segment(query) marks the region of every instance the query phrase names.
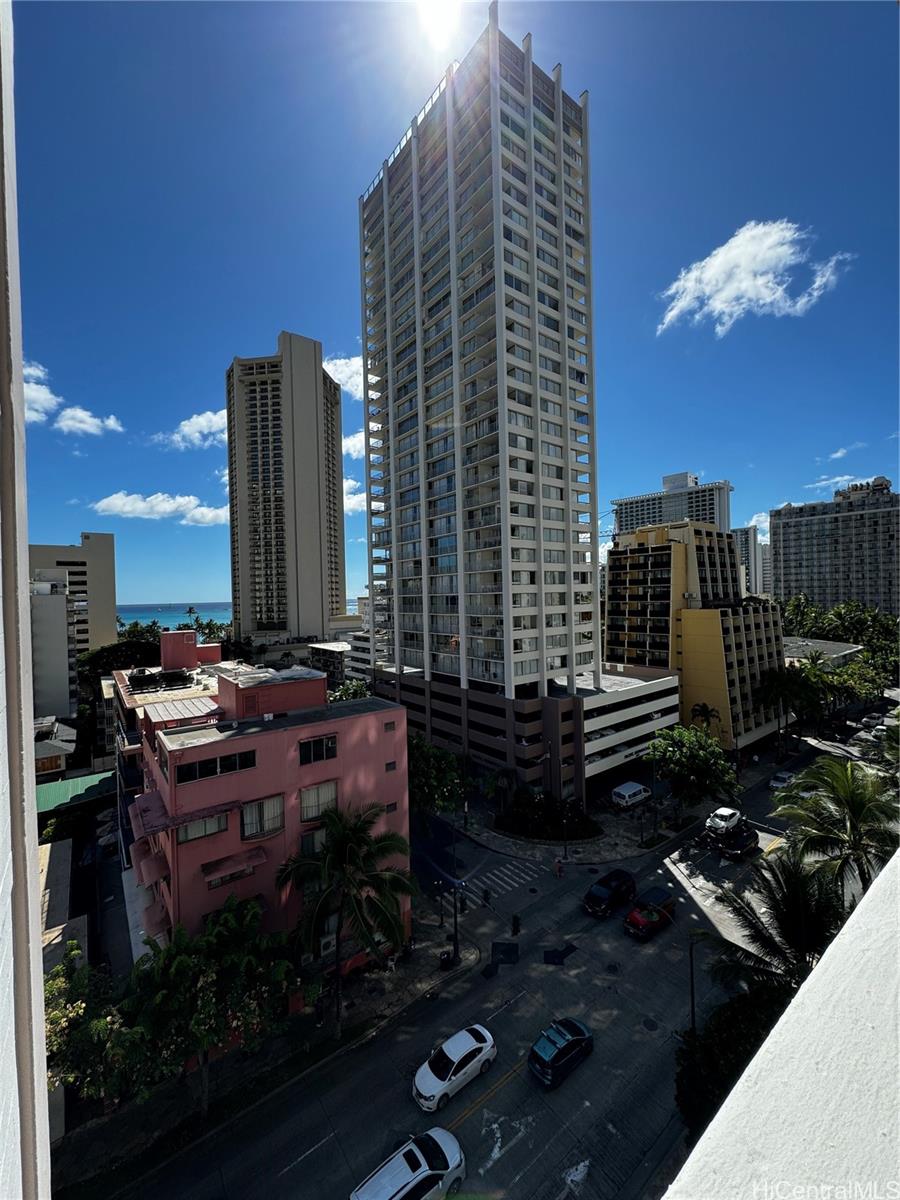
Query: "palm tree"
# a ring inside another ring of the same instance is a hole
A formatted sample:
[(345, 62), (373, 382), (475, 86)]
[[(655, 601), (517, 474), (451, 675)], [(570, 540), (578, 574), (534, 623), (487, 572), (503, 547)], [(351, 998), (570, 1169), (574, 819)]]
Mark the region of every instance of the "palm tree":
[(692, 720), (699, 720), (708, 734), (713, 721), (719, 722), (721, 720), (719, 710), (704, 702), (698, 702), (692, 706), (691, 713)]
[(812, 871), (834, 877), (844, 890), (847, 880), (856, 876), (864, 893), (897, 847), (897, 785), (892, 779), (854, 760), (826, 756), (801, 773), (787, 791), (788, 799), (771, 814), (791, 822), (789, 838), (800, 854), (809, 858)]
[(306, 891), (310, 899), (302, 918), (301, 940), (312, 953), (326, 930), (330, 919), (336, 918), (334, 964), (336, 1031), (339, 1040), (342, 1032), (342, 991), (341, 958), (345, 930), (380, 959), (382, 955), (379, 937), (398, 949), (404, 940), (400, 899), (414, 895), (418, 890), (408, 871), (391, 861), (409, 855), (409, 843), (397, 832), (372, 833), (382, 814), (382, 806), (375, 804), (359, 810), (328, 809), (323, 813), (324, 843), (319, 854), (292, 856), (280, 866), (277, 876), (278, 885)]
[(719, 898), (730, 912), (742, 936), (742, 944), (735, 943), (715, 932), (699, 935), (717, 947), (718, 954), (709, 967), (714, 979), (727, 986), (738, 984), (788, 996), (797, 990), (812, 970), (842, 923), (844, 915), (841, 899), (833, 878), (812, 869), (796, 846), (789, 845), (779, 852), (752, 865), (749, 894), (740, 895), (731, 890), (720, 893)]

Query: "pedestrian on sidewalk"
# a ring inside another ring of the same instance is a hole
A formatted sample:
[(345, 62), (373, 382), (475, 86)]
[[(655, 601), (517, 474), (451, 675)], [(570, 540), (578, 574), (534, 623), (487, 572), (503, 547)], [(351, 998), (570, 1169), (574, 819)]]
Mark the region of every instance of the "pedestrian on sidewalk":
[(563, 876), (563, 864), (561, 859), (557, 857), (555, 864), (555, 871), (557, 878), (561, 879)]

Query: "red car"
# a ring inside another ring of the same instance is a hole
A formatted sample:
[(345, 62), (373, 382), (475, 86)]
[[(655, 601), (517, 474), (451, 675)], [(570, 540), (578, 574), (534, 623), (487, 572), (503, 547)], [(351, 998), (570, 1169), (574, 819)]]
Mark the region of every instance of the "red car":
[(656, 887), (649, 889), (639, 897), (624, 921), (624, 929), (630, 935), (640, 940), (648, 940), (663, 928), (667, 927), (673, 923), (675, 904), (675, 895), (664, 888)]

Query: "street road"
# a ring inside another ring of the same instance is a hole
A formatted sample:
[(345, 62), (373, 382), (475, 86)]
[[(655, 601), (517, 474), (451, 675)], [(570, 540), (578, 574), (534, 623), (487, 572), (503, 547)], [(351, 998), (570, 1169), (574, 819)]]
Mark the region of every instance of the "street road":
[[(130, 1197), (190, 1197), (195, 1200), (343, 1199), (408, 1134), (442, 1123), (460, 1138), (470, 1167), (461, 1197), (514, 1197), (518, 1200), (624, 1200), (641, 1197), (645, 1178), (680, 1127), (672, 1098), (676, 1033), (689, 1024), (688, 935), (722, 920), (717, 907), (665, 862), (643, 858), (638, 884), (663, 883), (679, 897), (675, 925), (644, 946), (633, 942), (622, 930), (622, 914), (600, 923), (583, 913), (578, 902), (598, 870), (571, 864), (561, 880), (547, 872), (509, 873), (512, 860), (463, 842), (459, 851), (473, 877), (508, 881), (508, 890), (492, 892), (492, 909), (474, 904), (462, 919), (463, 935), (479, 942), (484, 954), (481, 967), (454, 981), (433, 1000), (421, 1000), (375, 1040), (291, 1084), (126, 1193)], [(412, 1076), (437, 1041), (475, 1020), (490, 1027), (500, 1051), (491, 1071), (454, 1097), (440, 1116), (421, 1113), (411, 1097)], [(581, 1018), (595, 1031), (595, 1052), (557, 1091), (544, 1093), (526, 1069), (526, 1052), (543, 1025), (565, 1013)], [(512, 911), (521, 914), (518, 962), (489, 971), (492, 943), (510, 941), (508, 919)], [(695, 953), (698, 1011), (702, 1012), (718, 1000), (704, 971), (705, 947)], [(561, 966), (544, 963), (545, 950), (569, 950)]]
[[(196, 1200), (343, 1200), (405, 1137), (439, 1123), (455, 1133), (464, 1148), (470, 1173), (460, 1196), (532, 1200), (645, 1200), (647, 1181), (682, 1129), (674, 1102), (674, 1066), (678, 1032), (690, 1025), (689, 939), (694, 931), (716, 928), (735, 936), (716, 894), (723, 885), (740, 888), (749, 875), (750, 863), (731, 863), (691, 846), (688, 836), (677, 850), (620, 864), (637, 874), (639, 888), (661, 883), (677, 896), (675, 924), (644, 946), (631, 941), (622, 930), (622, 913), (600, 923), (583, 913), (579, 901), (599, 870), (569, 862), (561, 879), (537, 864), (518, 862), (461, 839), (456, 844), (456, 871), (468, 882), (469, 911), (459, 919), (462, 935), (482, 947), (482, 966), (454, 980), (433, 998), (420, 1000), (374, 1040), (299, 1079), (165, 1165), (126, 1193), (128, 1200), (158, 1200), (159, 1194)], [(411, 1097), (412, 1076), (437, 1042), (474, 1021), (490, 1027), (500, 1051), (491, 1071), (455, 1096), (440, 1116), (421, 1113)], [(543, 1025), (561, 1014), (579, 1017), (595, 1032), (595, 1051), (557, 1091), (544, 1093), (526, 1069), (527, 1051)], [(416, 849), (412, 861), (425, 889), (435, 893), (452, 873), (453, 852), (445, 833)], [(766, 849), (781, 835), (769, 816), (772, 796), (765, 779), (744, 792), (743, 811), (760, 826), (760, 845)], [(700, 942), (695, 949), (697, 1018), (723, 998), (704, 970), (709, 950)], [(491, 965), (499, 943), (517, 946), (517, 961)], [(783, 766), (796, 770), (811, 760), (820, 748), (807, 746)], [(521, 936), (510, 937), (510, 916), (521, 916)], [(490, 890), (490, 907), (479, 903), (484, 886)], [(558, 964), (544, 961), (545, 952), (556, 950)]]

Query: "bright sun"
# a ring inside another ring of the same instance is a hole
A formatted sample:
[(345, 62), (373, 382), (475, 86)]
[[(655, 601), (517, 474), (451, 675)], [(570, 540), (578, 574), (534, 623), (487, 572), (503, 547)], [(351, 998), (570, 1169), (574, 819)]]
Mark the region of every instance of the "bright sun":
[(459, 22), (461, 4), (456, 0), (416, 0), (421, 28), (427, 39), (435, 50), (446, 50)]

